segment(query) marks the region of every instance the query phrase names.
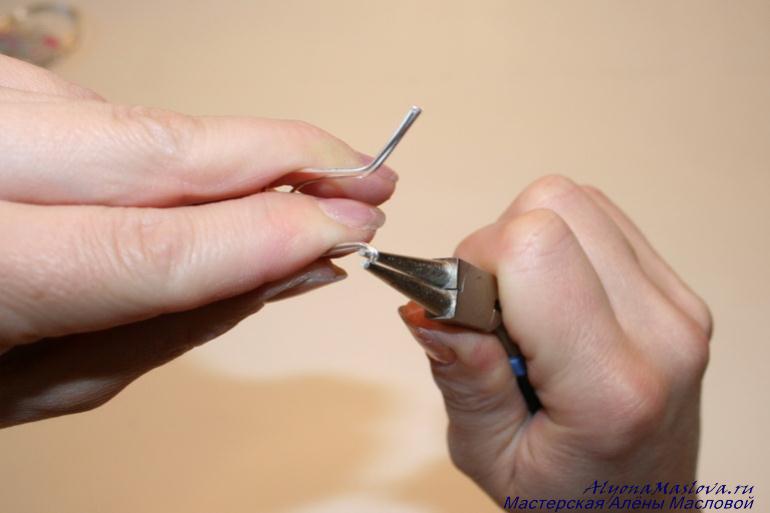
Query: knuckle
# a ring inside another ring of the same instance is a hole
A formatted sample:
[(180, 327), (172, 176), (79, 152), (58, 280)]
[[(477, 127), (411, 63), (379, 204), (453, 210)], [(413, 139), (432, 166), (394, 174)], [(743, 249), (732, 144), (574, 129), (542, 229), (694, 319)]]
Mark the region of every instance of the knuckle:
[(690, 308), (685, 309), (674, 306), (671, 302), (666, 302), (665, 309), (652, 320), (657, 325), (659, 333), (654, 341), (668, 354), (668, 362), (673, 371), (672, 378), (678, 385), (689, 385), (699, 382), (703, 375), (709, 360), (710, 344), (709, 346), (710, 332), (695, 317)]
[(709, 345), (710, 335), (710, 328), (706, 328), (699, 322), (688, 317), (684, 321), (681, 328), (682, 335), (679, 344), (682, 346), (684, 355), (684, 365), (682, 369), (685, 377), (691, 376), (698, 381), (708, 365), (710, 349)]
[(707, 345), (713, 334), (714, 321), (712, 312), (704, 300), (697, 296), (694, 296), (694, 304), (692, 314), (694, 320), (701, 329), (700, 343), (704, 345)]
[(588, 184), (582, 186), (582, 189), (591, 196), (606, 200), (608, 199), (607, 195), (599, 188), (593, 185)]
[(129, 128), (130, 135), (134, 138), (134, 142), (144, 149), (149, 149), (148, 164), (155, 168), (159, 167), (163, 170), (171, 172), (178, 171), (185, 168), (191, 152), (194, 148), (195, 140), (202, 129), (202, 124), (197, 118), (162, 109), (140, 106), (134, 106), (112, 105), (112, 117), (120, 124)]
[(177, 214), (172, 218), (160, 210), (142, 209), (138, 210), (124, 209), (113, 216), (110, 225), (110, 253), (119, 273), (127, 273), (141, 280), (148, 280), (152, 283), (172, 283), (175, 276), (182, 274), (181, 270), (192, 257), (191, 249), (195, 231), (191, 222), (187, 217)]
[(579, 186), (569, 178), (559, 175), (547, 175), (537, 180), (531, 184), (522, 192), (517, 201), (524, 211), (544, 207), (553, 207), (557, 206), (568, 199), (570, 195), (581, 190)]
[(601, 422), (610, 432), (610, 436), (603, 438), (599, 447), (603, 449), (606, 456), (617, 456), (636, 449), (652, 436), (664, 418), (669, 396), (669, 386), (663, 377), (648, 366), (643, 371), (629, 369), (613, 378), (614, 383), (607, 392), (606, 405), (607, 417)]
[[(510, 364), (501, 343), (497, 338), (490, 335), (473, 335), (473, 339), (466, 340), (466, 353), (463, 358), (465, 365), (477, 372), (479, 376), (477, 383), (478, 391), (487, 396), (498, 390), (498, 383), (510, 376)], [(502, 376), (498, 374), (502, 371)]]
[(565, 221), (553, 210), (545, 209), (535, 209), (506, 223), (503, 227), (500, 239), (500, 248), (503, 258), (507, 260), (515, 260), (523, 258), (529, 260), (542, 258), (558, 250), (561, 245), (570, 239), (571, 231)]

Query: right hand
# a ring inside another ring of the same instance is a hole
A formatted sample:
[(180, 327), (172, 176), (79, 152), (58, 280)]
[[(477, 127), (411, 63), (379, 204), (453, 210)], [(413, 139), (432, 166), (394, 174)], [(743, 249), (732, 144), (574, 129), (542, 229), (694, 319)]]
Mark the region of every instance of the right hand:
[(301, 168), (359, 166), (366, 158), (338, 139), (304, 122), (228, 117), (193, 117), (156, 109), (111, 104), (93, 92), (67, 82), (42, 69), (0, 55), (0, 377), (0, 427), (92, 408), (106, 401), (142, 373), (219, 334), (272, 298), (340, 279), (344, 274), (329, 264), (312, 262), (338, 242), (369, 240), (385, 218), (376, 206), (392, 195), (397, 175), (385, 167), (363, 180), (324, 181), (303, 189), (303, 195), (264, 191), (267, 187), (295, 182), (292, 172)]
[[(401, 308), (402, 317), (431, 358), (434, 378), (444, 397), (449, 420), (449, 443), (452, 460), (501, 506), (509, 495), (530, 499), (607, 499), (583, 491), (595, 481), (625, 484), (689, 483), (694, 479), (698, 442), (700, 387), (707, 360), (712, 323), (708, 308), (673, 272), (624, 213), (596, 188), (579, 186), (563, 177), (545, 177), (525, 189), (497, 221), (473, 233), (461, 243), (455, 255), (497, 275), (504, 324), (526, 358), (530, 380), (544, 407), (530, 417), (502, 347), (495, 336), (453, 328), (425, 318), (423, 309), (413, 303)], [(670, 497), (661, 494), (641, 500), (669, 501)]]

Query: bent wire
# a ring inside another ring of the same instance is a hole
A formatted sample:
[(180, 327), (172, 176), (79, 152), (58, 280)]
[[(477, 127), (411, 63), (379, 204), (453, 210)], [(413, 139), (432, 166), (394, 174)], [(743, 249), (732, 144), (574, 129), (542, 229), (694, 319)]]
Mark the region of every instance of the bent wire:
[(335, 245), (322, 256), (331, 258), (344, 256), (351, 253), (356, 252), (367, 260), (362, 264), (365, 268), (370, 264), (377, 260), (379, 256), (379, 251), (369, 244), (362, 242), (349, 242)]
[(347, 177), (361, 178), (365, 177), (377, 171), (384, 163), (397, 146), (401, 140), (418, 117), (422, 111), (420, 107), (412, 106), (398, 127), (379, 154), (368, 164), (364, 166), (352, 168), (304, 168), (295, 172), (310, 175), (310, 178), (293, 186), (291, 192), (298, 192), (303, 188), (311, 184), (327, 179), (349, 178)]

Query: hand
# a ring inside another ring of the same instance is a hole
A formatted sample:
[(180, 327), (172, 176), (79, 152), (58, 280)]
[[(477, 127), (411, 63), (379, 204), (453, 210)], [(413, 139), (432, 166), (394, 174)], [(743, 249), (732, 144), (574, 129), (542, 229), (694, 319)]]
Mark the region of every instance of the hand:
[(690, 483), (694, 478), (698, 444), (700, 384), (707, 361), (712, 322), (708, 307), (676, 276), (627, 217), (603, 194), (592, 187), (581, 187), (562, 177), (547, 177), (528, 187), (496, 222), (472, 234), (460, 244), (455, 255), (497, 275), (505, 327), (527, 359), (529, 377), (544, 407), (530, 417), (500, 344), (494, 336), (450, 328), (426, 319), (421, 308), (413, 303), (401, 308), (402, 317), (431, 357), (434, 378), (443, 395), (449, 419), (448, 443), (453, 462), (502, 506), (508, 496), (536, 499), (598, 499), (602, 497), (582, 492), (596, 480), (619, 484)]
[(329, 248), (338, 242), (369, 240), (385, 218), (376, 206), (393, 193), (396, 174), (386, 167), (363, 180), (323, 181), (303, 189), (304, 195), (262, 191), (271, 186), (294, 183), (293, 171), (306, 167), (358, 166), (367, 158), (318, 128), (301, 122), (229, 117), (193, 117), (150, 108), (113, 105), (90, 91), (64, 81), (49, 72), (0, 55), (0, 353), (0, 427), (92, 408), (106, 401), (142, 373), (223, 332), (268, 301), (340, 279), (343, 272), (327, 263), (313, 263)]

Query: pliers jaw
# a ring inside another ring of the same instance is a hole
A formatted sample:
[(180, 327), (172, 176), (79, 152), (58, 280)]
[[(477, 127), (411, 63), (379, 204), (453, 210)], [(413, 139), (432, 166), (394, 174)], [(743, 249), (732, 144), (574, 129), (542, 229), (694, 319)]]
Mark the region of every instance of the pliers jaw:
[(502, 323), (498, 300), (497, 284), (495, 276), (474, 266), (459, 258), (448, 258), (443, 260), (450, 262), (455, 270), (456, 282), (454, 294), (456, 299), (453, 311), (449, 316), (429, 316), (432, 318), (484, 332), (494, 332)]
[(542, 406), (528, 378), (525, 360), (518, 348), (503, 326), (495, 276), (458, 258), (423, 259), (381, 252), (366, 243), (358, 242), (337, 245), (325, 255), (329, 257), (340, 256), (355, 251), (366, 258), (364, 268), (400, 292), (424, 307), (428, 318), (483, 332), (494, 333), (507, 353), (509, 363), (530, 412), (535, 413)]
[(501, 322), (500, 310), (497, 306), (497, 288), (495, 276), (480, 269), (459, 258), (424, 259), (379, 252), (376, 257), (366, 262), (364, 267), (385, 282), (425, 308), (428, 318), (484, 332), (492, 332), (500, 326)]

